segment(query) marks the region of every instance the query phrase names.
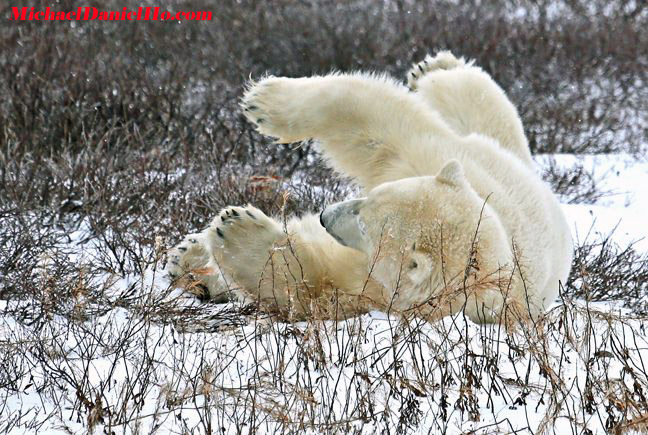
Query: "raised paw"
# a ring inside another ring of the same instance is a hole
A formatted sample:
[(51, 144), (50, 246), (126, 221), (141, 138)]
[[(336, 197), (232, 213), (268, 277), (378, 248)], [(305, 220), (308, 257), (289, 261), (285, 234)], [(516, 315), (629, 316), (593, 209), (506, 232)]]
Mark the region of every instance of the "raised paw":
[(418, 81), (425, 75), (430, 72), (437, 70), (447, 70), (467, 65), (463, 58), (457, 58), (449, 51), (439, 51), (434, 57), (427, 55), (424, 60), (413, 65), (413, 66), (407, 74), (408, 86), (411, 90), (416, 90), (418, 86)]
[(212, 222), (207, 230), (210, 239), (222, 242), (222, 264), (226, 272), (248, 295), (254, 294), (254, 290), (258, 288), (260, 280), (268, 266), (268, 262), (272, 254), (282, 240), (287, 237), (280, 223), (270, 218), (257, 208), (251, 206), (241, 207), (225, 207)]
[(299, 123), (296, 117), (299, 116), (299, 110), (297, 106), (300, 95), (299, 87), (303, 79), (279, 78), (270, 76), (252, 84), (242, 97), (241, 107), (246, 118), (256, 126), (257, 131), (265, 135), (277, 138), (277, 142), (282, 143), (292, 142), (305, 139), (298, 134)]
[(204, 233), (188, 234), (178, 245), (168, 251), (166, 270), (174, 285), (180, 287), (196, 296), (202, 300), (213, 300), (217, 302), (225, 302), (228, 297), (223, 290), (224, 286), (220, 271), (217, 266), (211, 258)]
[(176, 279), (196, 269), (204, 267), (208, 261), (208, 253), (202, 239), (202, 234), (189, 234), (177, 245), (168, 252), (167, 257), (167, 265), (166, 269), (169, 275), (172, 279)]
[(226, 253), (232, 254), (236, 251), (243, 251), (269, 247), (279, 238), (284, 236), (283, 230), (279, 223), (270, 218), (258, 209), (252, 206), (241, 207), (229, 206), (222, 210), (218, 217), (213, 220), (208, 230), (214, 238), (220, 239)]

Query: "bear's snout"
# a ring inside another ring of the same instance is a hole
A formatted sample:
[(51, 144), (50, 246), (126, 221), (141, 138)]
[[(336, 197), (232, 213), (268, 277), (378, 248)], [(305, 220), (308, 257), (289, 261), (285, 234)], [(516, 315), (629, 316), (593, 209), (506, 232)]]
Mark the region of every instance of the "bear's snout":
[(332, 204), (325, 208), (320, 215), (320, 222), (330, 235), (341, 244), (348, 247), (363, 251), (366, 249), (364, 237), (364, 232), (360, 223), (359, 210), (365, 198), (344, 201)]

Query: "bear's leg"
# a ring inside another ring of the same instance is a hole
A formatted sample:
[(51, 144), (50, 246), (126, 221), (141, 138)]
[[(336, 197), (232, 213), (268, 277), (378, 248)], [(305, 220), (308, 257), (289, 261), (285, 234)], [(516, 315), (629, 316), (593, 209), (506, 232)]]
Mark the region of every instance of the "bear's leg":
[(177, 285), (204, 299), (212, 299), (218, 301), (225, 301), (230, 297), (232, 292), (254, 298), (255, 289), (257, 289), (275, 242), (286, 237), (281, 225), (254, 207), (234, 207), (230, 206), (223, 209), (203, 232), (185, 236), (181, 243), (169, 251), (167, 271)]
[(440, 142), (455, 139), (456, 135), (426, 103), (422, 98), (409, 92), (406, 88), (385, 77), (365, 74), (335, 74), (327, 76), (295, 79), (268, 77), (252, 85), (243, 98), (242, 107), (247, 118), (256, 125), (259, 132), (278, 138), (278, 142), (291, 142), (314, 138), (319, 142), (326, 158), (339, 170), (357, 179), (364, 187), (369, 188), (382, 182), (409, 176), (421, 175), (417, 167), (430, 160), (429, 154), (434, 149), (419, 145), (423, 142), (428, 143)]
[(228, 206), (222, 210), (212, 222), (207, 230), (212, 245), (220, 245), (218, 254), (228, 275), (250, 295), (259, 287), (259, 283), (262, 277), (262, 272), (266, 269), (270, 255), (276, 243), (285, 238), (286, 236), (280, 223), (270, 218), (257, 208), (250, 206), (242, 207)]
[(271, 218), (252, 206), (241, 207), (227, 207), (212, 223), (208, 230), (211, 237), (222, 241), (221, 259), (224, 271), (239, 285), (238, 290), (246, 299), (259, 302), (262, 308), (278, 314), (286, 319), (301, 319), (306, 317), (331, 318), (343, 318), (366, 311), (381, 295), (374, 283), (367, 283), (367, 257), (359, 252), (338, 244), (320, 224), (318, 216), (308, 215), (302, 218), (294, 218), (283, 224)]
[(407, 316), (412, 315), (431, 323), (434, 323), (448, 316), (456, 314), (461, 309), (461, 305), (457, 303), (449, 304), (438, 306), (432, 306), (425, 304), (409, 310), (406, 310), (402, 313)]
[(499, 290), (494, 289), (492, 290), (485, 290), (467, 297), (457, 296), (451, 299), (449, 298), (442, 302), (438, 300), (434, 300), (432, 304), (422, 304), (410, 310), (405, 311), (406, 314), (411, 314), (424, 319), (432, 323), (447, 316), (455, 314), (462, 310), (467, 317), (472, 321), (479, 324), (490, 323), (499, 323), (504, 304), (504, 298)]
[(465, 136), (474, 133), (485, 135), (498, 141), (502, 147), (509, 150), (527, 164), (532, 165), (531, 156), (520, 118), (517, 111), (504, 92), (485, 71), (462, 58), (457, 58), (448, 51), (441, 51), (433, 57), (428, 55), (423, 61), (414, 65), (407, 75), (408, 85), (410, 89), (423, 96), (432, 108), (441, 114), (445, 121), (458, 133)]
[(230, 289), (217, 261), (212, 254), (208, 233), (206, 231), (199, 233), (186, 235), (180, 243), (169, 251), (167, 257), (167, 272), (177, 285), (192, 293), (201, 299), (217, 302), (227, 302), (230, 298)]
[(213, 220), (207, 231), (213, 245), (222, 244), (219, 254), (225, 272), (238, 284), (237, 292), (248, 300), (257, 302), (265, 309), (279, 314), (283, 317), (301, 316), (308, 311), (312, 296), (310, 292), (317, 292), (317, 271), (307, 267), (310, 263), (303, 264), (306, 259), (296, 253), (296, 234), (290, 235), (281, 223), (265, 215), (261, 210), (249, 205), (245, 207), (229, 206), (222, 210), (218, 217)]
[(248, 300), (259, 302), (262, 307), (289, 319), (311, 317), (340, 319), (365, 312), (371, 307), (384, 307), (382, 288), (368, 277), (366, 256), (358, 251), (342, 246), (333, 239), (320, 224), (318, 215), (310, 215), (291, 219), (283, 224), (267, 216), (263, 212), (252, 206), (240, 207), (229, 206), (222, 210), (203, 232), (186, 236), (183, 241), (169, 252), (168, 272), (179, 284), (202, 297), (214, 299), (235, 293)]
[(471, 320), (476, 323), (498, 323), (505, 303), (503, 295), (499, 289), (486, 289), (470, 296), (465, 304), (464, 311)]

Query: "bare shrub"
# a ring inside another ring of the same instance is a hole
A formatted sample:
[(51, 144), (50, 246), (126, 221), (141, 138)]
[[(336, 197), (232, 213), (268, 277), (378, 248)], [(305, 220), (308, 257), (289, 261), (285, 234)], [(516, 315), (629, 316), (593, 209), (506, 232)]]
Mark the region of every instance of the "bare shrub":
[(592, 301), (618, 301), (635, 312), (645, 314), (648, 309), (645, 298), (648, 293), (648, 254), (637, 252), (632, 244), (625, 246), (620, 246), (613, 239), (613, 233), (596, 240), (593, 235), (588, 234), (584, 240), (580, 242), (576, 248), (572, 269), (572, 274), (567, 283), (567, 291), (573, 296)]

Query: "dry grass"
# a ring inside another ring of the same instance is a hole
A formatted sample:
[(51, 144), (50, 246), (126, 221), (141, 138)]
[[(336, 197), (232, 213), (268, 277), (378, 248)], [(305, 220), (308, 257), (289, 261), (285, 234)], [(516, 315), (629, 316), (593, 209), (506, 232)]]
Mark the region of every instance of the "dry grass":
[(561, 303), (536, 322), (510, 331), (494, 326), (479, 326), (458, 315), (433, 324), (415, 319), (372, 314), (337, 322), (313, 320), (296, 324), (277, 322), (248, 306), (204, 304), (170, 291), (159, 269), (160, 257), (151, 257), (144, 278), (134, 275), (111, 282), (105, 277), (94, 282), (79, 270), (67, 284), (71, 291), (63, 295), (50, 285), (63, 279), (54, 275), (60, 266), (46, 263), (38, 271), (40, 286), (35, 295), (12, 299), (3, 304), (0, 374), (1, 430), (31, 431), (55, 427), (71, 432), (97, 430), (153, 433), (159, 431), (211, 433), (219, 430), (292, 433), (308, 430), (327, 433), (380, 431), (402, 433), (424, 430), (442, 433), (542, 432), (560, 429), (561, 433), (578, 433), (597, 428), (620, 433), (642, 424), (648, 405), (644, 395), (647, 390), (645, 318), (626, 312), (614, 312), (563, 296)]

